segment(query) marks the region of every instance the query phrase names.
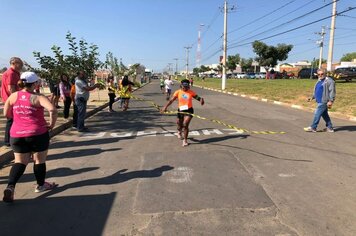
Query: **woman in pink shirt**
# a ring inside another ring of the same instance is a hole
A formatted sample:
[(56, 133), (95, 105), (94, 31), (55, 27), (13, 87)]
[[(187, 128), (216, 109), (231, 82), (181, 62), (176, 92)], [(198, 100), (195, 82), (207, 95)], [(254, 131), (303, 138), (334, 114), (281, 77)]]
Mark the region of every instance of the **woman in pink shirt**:
[[(34, 162), (34, 172), (37, 182), (35, 192), (41, 192), (53, 189), (57, 184), (45, 182), (46, 170), (46, 161), (49, 144), (49, 131), (54, 127), (57, 117), (57, 110), (49, 100), (45, 96), (34, 93), (38, 78), (36, 74), (32, 72), (24, 72), (19, 83), (21, 90), (10, 95), (5, 104), (4, 109), (4, 115), (9, 118), (13, 117), (13, 124), (10, 131), (10, 143), (15, 155), (15, 162), (11, 169), (9, 176), (8, 185), (4, 192), (3, 202), (12, 202), (14, 198), (14, 193), (15, 185), (23, 174), (29, 161), (31, 156), (33, 156)], [(44, 109), (48, 110), (51, 122), (47, 123), (44, 117)]]
[(60, 81), (59, 88), (62, 101), (63, 99), (64, 105), (64, 118), (68, 120), (70, 108), (72, 101), (72, 100), (70, 96), (71, 84), (67, 75), (66, 74), (62, 74), (60, 77), (61, 83)]

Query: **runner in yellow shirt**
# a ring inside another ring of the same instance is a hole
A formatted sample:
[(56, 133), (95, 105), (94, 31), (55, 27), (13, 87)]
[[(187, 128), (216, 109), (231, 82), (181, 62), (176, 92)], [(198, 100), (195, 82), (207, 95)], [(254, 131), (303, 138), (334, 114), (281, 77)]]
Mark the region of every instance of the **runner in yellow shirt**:
[[(169, 102), (166, 105), (162, 110), (162, 112), (166, 112), (168, 107), (177, 99), (178, 99), (178, 112), (182, 112), (187, 113), (194, 114), (194, 111), (192, 103), (193, 98), (199, 101), (200, 101), (201, 105), (204, 105), (204, 99), (198, 96), (194, 91), (190, 90), (190, 81), (185, 79), (181, 81), (181, 89), (176, 91)], [(178, 138), (182, 139), (182, 130), (184, 135), (183, 141), (183, 145), (181, 146), (188, 146), (188, 141), (187, 141), (189, 130), (189, 125), (193, 116), (191, 115), (178, 113), (177, 118), (177, 120)]]

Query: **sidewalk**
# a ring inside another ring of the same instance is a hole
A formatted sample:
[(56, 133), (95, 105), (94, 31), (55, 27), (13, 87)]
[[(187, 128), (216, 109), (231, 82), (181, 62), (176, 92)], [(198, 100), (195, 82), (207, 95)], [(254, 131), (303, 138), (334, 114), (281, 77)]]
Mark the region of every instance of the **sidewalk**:
[[(99, 111), (107, 107), (109, 98), (108, 99), (107, 89), (103, 90), (95, 90), (90, 93), (90, 97), (88, 102), (87, 111), (87, 118), (93, 115)], [(3, 109), (1, 103), (0, 106), (0, 163), (0, 168), (6, 163), (13, 159), (13, 154), (11, 148), (4, 146), (4, 135), (6, 119), (3, 115)], [(63, 102), (60, 101), (59, 104), (62, 108), (58, 109), (59, 115), (56, 124), (55, 128), (50, 132), (50, 136), (52, 137), (71, 127), (72, 125), (72, 116), (67, 122), (63, 117)], [(44, 93), (47, 96), (51, 95), (48, 88), (45, 88)], [(71, 115), (73, 110), (71, 106)], [(139, 88), (135, 88), (134, 91), (138, 89)], [(145, 84), (141, 85), (145, 87)], [(48, 117), (45, 118), (48, 119)]]

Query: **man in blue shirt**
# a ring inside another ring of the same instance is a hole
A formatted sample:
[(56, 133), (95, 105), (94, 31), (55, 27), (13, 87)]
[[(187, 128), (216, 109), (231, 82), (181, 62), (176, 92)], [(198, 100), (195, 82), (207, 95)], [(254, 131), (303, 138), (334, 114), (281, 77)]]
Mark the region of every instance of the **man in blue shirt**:
[(332, 106), (335, 99), (336, 90), (335, 87), (335, 83), (333, 79), (329, 77), (326, 77), (326, 69), (318, 69), (317, 73), (319, 78), (314, 88), (314, 92), (313, 97), (308, 99), (308, 101), (315, 99), (317, 104), (317, 106), (314, 117), (313, 121), (310, 127), (304, 128), (305, 132), (317, 132), (317, 127), (322, 116), (326, 123), (326, 128), (323, 130), (329, 132), (334, 132), (333, 126), (329, 115), (328, 111)]

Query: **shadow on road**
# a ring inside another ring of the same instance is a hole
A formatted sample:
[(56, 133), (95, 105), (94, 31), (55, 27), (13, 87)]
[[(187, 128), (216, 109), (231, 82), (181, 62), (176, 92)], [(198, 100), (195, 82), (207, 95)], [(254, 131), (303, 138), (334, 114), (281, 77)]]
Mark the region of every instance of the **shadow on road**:
[(90, 149), (85, 149), (73, 150), (66, 152), (55, 154), (49, 154), (47, 160), (52, 160), (70, 158), (74, 158), (87, 156), (96, 157), (100, 154), (106, 152), (112, 152), (117, 151), (122, 149), (120, 148), (107, 149), (95, 148), (88, 148)]
[(93, 179), (89, 179), (76, 182), (64, 185), (65, 186), (60, 186), (51, 191), (47, 192), (37, 198), (46, 198), (50, 196), (64, 191), (68, 189), (83, 187), (88, 186), (107, 185), (116, 184), (128, 181), (133, 179), (144, 178), (157, 178), (161, 176), (164, 172), (169, 171), (174, 169), (174, 167), (166, 165), (154, 169), (148, 170), (142, 170), (127, 172), (127, 169), (122, 169), (111, 175), (105, 177)]
[(108, 193), (110, 194), (90, 195), (76, 196), (54, 197), (43, 199), (30, 199), (16, 200), (11, 204), (0, 203), (0, 215), (1, 235), (49, 235), (53, 236), (74, 235), (104, 235), (103, 231), (115, 199), (117, 193)]
[(334, 127), (334, 130), (337, 131), (348, 131), (352, 132), (356, 131), (356, 126), (341, 126), (337, 127)]
[[(63, 177), (75, 175), (87, 172), (93, 171), (99, 169), (99, 167), (92, 167), (77, 169), (73, 169), (65, 167), (61, 168), (60, 168), (49, 170), (48, 170), (46, 174), (46, 178), (59, 177)], [(29, 174), (25, 174), (20, 178), (19, 183), (33, 182), (35, 181), (35, 177), (33, 173), (27, 173)], [(0, 179), (6, 179), (6, 181), (0, 181), (0, 184), (6, 184), (7, 182), (8, 177), (6, 176), (0, 176)]]

